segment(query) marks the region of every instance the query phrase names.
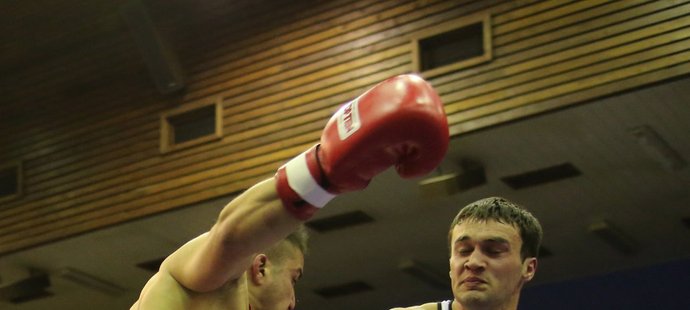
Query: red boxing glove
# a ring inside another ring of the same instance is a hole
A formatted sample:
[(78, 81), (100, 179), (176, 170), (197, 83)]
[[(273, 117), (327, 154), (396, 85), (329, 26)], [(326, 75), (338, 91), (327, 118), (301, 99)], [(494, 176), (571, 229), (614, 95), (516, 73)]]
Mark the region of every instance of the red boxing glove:
[(401, 75), (389, 79), (375, 86), (359, 97), (343, 106), (331, 117), (322, 134), (320, 143), (290, 161), (279, 169), (276, 176), (278, 194), (287, 210), (302, 220), (306, 220), (338, 194), (365, 188), (374, 176), (393, 166), (401, 177), (410, 178), (430, 173), (441, 162), (448, 148), (449, 136), (447, 121), (440, 99), (429, 83), (415, 75)]

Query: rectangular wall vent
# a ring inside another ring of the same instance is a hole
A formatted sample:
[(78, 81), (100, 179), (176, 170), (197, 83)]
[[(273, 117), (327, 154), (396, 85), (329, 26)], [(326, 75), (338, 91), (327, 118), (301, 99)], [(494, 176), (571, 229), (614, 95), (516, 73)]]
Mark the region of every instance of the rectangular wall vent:
[(609, 221), (607, 220), (601, 220), (590, 224), (588, 231), (596, 236), (613, 248), (626, 255), (630, 255), (635, 254), (638, 250), (638, 244), (632, 237)]
[(124, 288), (111, 282), (80, 270), (69, 267), (65, 267), (58, 271), (58, 275), (62, 278), (68, 280), (83, 287), (94, 290), (109, 296), (116, 297), (122, 296), (126, 291)]
[(467, 26), (420, 40), (421, 64), (422, 71), (426, 71), (478, 56), (483, 55), (482, 28), (481, 22), (468, 25)]
[(489, 14), (478, 14), (446, 22), (424, 30), (417, 34), (412, 35), (413, 65), (414, 70), (423, 74), (427, 78), (449, 73), (492, 60), (492, 48), (491, 19)]
[(48, 274), (41, 272), (37, 272), (29, 277), (2, 287), (0, 289), (0, 301), (3, 301), (18, 304), (26, 302), (51, 296), (54, 294), (47, 290), (51, 285), (50, 278)]
[(581, 175), (581, 172), (573, 164), (568, 163), (556, 165), (511, 176), (502, 177), (501, 180), (513, 189), (522, 189), (569, 178)]
[(666, 169), (670, 171), (679, 170), (688, 165), (686, 161), (658, 132), (648, 125), (644, 125), (629, 129), (630, 131), (636, 138), (638, 142), (650, 156), (662, 165)]
[(399, 263), (398, 268), (400, 270), (435, 289), (447, 290), (450, 284), (450, 282), (447, 273), (439, 272), (433, 268), (421, 262), (411, 259), (404, 259)]
[(356, 294), (364, 292), (374, 290), (369, 284), (361, 281), (354, 281), (352, 282), (325, 287), (314, 290), (314, 292), (322, 297), (327, 299), (339, 297)]
[(206, 106), (183, 113), (175, 115), (169, 117), (168, 120), (172, 128), (172, 142), (178, 144), (193, 140), (202, 137), (213, 134), (215, 130), (215, 106)]
[(372, 222), (375, 220), (367, 214), (361, 211), (353, 211), (308, 222), (304, 225), (316, 231), (321, 232), (325, 232), (340, 229)]
[(165, 113), (161, 117), (161, 143), (160, 148), (162, 153), (189, 147), (214, 140), (219, 140), (222, 136), (223, 123), (221, 99), (219, 97), (216, 102), (208, 103), (201, 105), (183, 106)]
[(12, 164), (4, 165), (0, 165), (0, 202), (14, 199), (20, 196), (22, 191), (22, 167), (21, 163), (14, 163)]

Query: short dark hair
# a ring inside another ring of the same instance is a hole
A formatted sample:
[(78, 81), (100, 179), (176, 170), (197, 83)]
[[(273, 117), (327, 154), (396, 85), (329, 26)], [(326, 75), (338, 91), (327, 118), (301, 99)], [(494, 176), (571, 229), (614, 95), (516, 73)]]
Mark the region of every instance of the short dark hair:
[(274, 261), (282, 261), (286, 256), (287, 252), (285, 246), (293, 246), (299, 250), (302, 254), (306, 256), (308, 249), (308, 233), (304, 225), (300, 225), (296, 230), (281, 241), (273, 245), (266, 250), (266, 253), (269, 258)]
[(452, 232), (455, 226), (467, 221), (483, 221), (494, 220), (501, 223), (512, 225), (518, 229), (523, 242), (521, 250), (521, 255), (523, 259), (527, 257), (537, 257), (543, 235), (542, 227), (537, 219), (532, 214), (522, 207), (502, 197), (490, 197), (473, 202), (462, 208), (451, 223), (448, 235), (449, 247), (452, 242)]
[(292, 233), (286, 237), (286, 241), (293, 245), (300, 250), (302, 254), (306, 255), (308, 251), (308, 240), (309, 236), (307, 230), (304, 225), (300, 225), (297, 230)]

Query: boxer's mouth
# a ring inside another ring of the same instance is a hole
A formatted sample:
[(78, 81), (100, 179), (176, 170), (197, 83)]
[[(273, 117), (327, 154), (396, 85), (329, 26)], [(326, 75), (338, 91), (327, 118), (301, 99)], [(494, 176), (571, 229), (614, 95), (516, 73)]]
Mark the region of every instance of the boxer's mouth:
[(476, 285), (484, 283), (486, 283), (487, 282), (478, 277), (467, 277), (461, 281), (461, 284)]

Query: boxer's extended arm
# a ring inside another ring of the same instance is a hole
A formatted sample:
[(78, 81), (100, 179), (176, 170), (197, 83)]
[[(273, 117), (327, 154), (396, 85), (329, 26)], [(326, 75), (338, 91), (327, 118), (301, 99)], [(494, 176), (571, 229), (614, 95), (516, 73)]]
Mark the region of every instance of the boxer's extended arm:
[(201, 292), (213, 290), (231, 280), (238, 279), (251, 263), (252, 256), (284, 238), (296, 229), (301, 222), (285, 210), (276, 192), (275, 179), (268, 179), (252, 187), (233, 200), (223, 209), (211, 230), (186, 244), (166, 259), (162, 266), (181, 284), (189, 289)]
[(223, 209), (216, 223), (209, 232), (191, 241), (170, 256), (161, 266), (183, 286), (194, 291), (204, 292), (213, 290), (240, 276), (250, 264), (252, 256), (286, 237), (337, 194), (363, 189), (374, 176), (394, 165), (402, 177), (412, 177), (425, 174), (434, 169), (442, 159), (447, 149), (449, 139), (447, 122), (439, 97), (428, 83), (419, 77), (411, 75), (402, 75), (384, 81), (340, 109), (328, 122), (321, 137), (320, 144), (298, 156), (279, 169), (274, 178), (262, 182), (254, 186), (235, 199)]

